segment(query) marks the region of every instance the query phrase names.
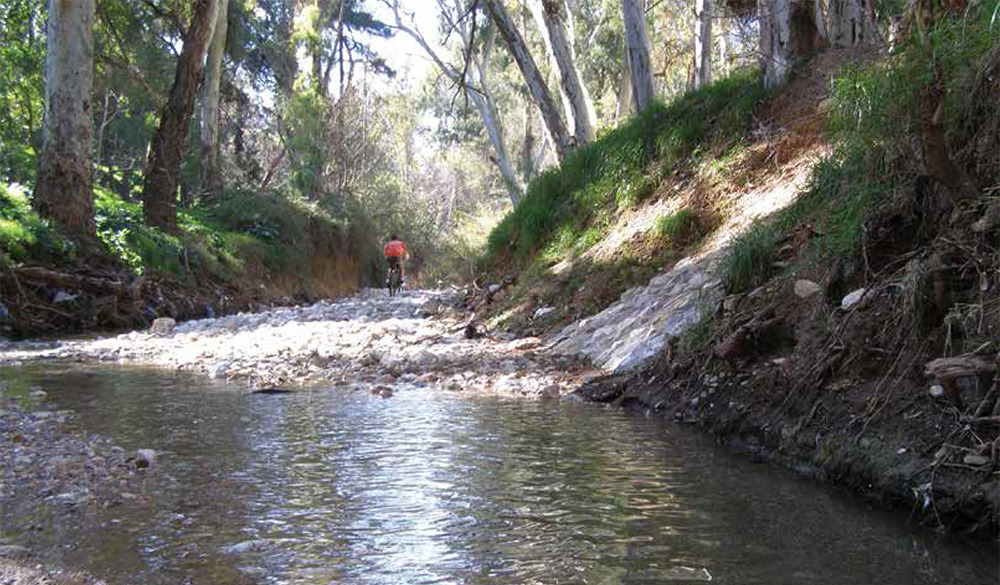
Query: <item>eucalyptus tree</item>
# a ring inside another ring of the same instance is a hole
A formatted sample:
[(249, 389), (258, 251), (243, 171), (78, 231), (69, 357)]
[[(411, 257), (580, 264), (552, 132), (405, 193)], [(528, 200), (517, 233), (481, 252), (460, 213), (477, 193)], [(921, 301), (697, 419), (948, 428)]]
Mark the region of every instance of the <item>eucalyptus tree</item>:
[(568, 126), (573, 126), (577, 145), (595, 140), (596, 116), (592, 100), (577, 66), (574, 45), (573, 16), (567, 0), (531, 0), (529, 5), (544, 39), (546, 48), (559, 74), (560, 90), (568, 107), (565, 108)]
[(45, 111), (41, 154), (39, 158), (35, 189), (34, 204), (41, 216), (50, 218), (60, 227), (73, 236), (93, 236), (96, 230), (94, 221), (92, 144), (93, 128), (91, 91), (93, 78), (93, 32), (95, 9), (94, 0), (50, 0), (48, 7), (47, 44), (45, 86)]
[(174, 234), (177, 230), (177, 217), (176, 213), (178, 178), (184, 146), (195, 105), (198, 84), (204, 68), (205, 56), (214, 28), (214, 22), (218, 15), (217, 0), (197, 0), (186, 33), (176, 69), (174, 82), (167, 101), (161, 112), (158, 128), (152, 140), (144, 175), (143, 194), (143, 210), (145, 222), (149, 225)]
[(712, 23), (713, 19), (713, 5), (712, 0), (696, 0), (695, 5), (694, 63), (693, 71), (694, 87), (699, 88), (709, 85), (712, 81), (712, 63), (713, 41)]
[(650, 46), (646, 28), (646, 19), (643, 0), (622, 0), (622, 9), (626, 43), (626, 58), (630, 75), (632, 100), (636, 112), (640, 112), (650, 105), (654, 98), (653, 74), (650, 58)]
[(575, 142), (567, 131), (565, 123), (560, 115), (544, 77), (535, 62), (529, 49), (515, 23), (501, 0), (482, 0), (485, 4), (501, 38), (518, 67), (540, 114), (554, 147), (557, 160), (562, 162), (575, 146)]
[(201, 158), (201, 187), (202, 197), (206, 200), (216, 199), (222, 192), (222, 179), (218, 164), (219, 152), (220, 92), (223, 63), (228, 27), (228, 10), (229, 0), (217, 0), (217, 13), (214, 19), (215, 24), (208, 53), (202, 90), (200, 124)]

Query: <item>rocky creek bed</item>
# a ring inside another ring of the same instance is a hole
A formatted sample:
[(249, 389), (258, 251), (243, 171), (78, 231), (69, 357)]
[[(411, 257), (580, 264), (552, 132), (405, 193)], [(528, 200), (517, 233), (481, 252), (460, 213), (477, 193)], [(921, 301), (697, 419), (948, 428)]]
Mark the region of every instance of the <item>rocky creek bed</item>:
[(466, 315), (450, 308), (451, 295), (442, 291), (408, 291), (390, 300), (384, 290), (368, 289), (353, 297), (303, 306), (189, 321), (177, 325), (162, 320), (153, 328), (101, 339), (44, 343), (22, 342), (7, 345), (0, 364), (45, 359), (128, 362), (203, 373), (214, 378), (243, 380), (254, 389), (311, 385), (349, 385), (376, 390), (396, 384), (430, 385), (452, 391), (489, 392), (557, 397), (573, 390), (588, 373), (587, 360), (541, 352), (542, 341), (536, 338), (478, 336), (470, 339), (465, 335)]

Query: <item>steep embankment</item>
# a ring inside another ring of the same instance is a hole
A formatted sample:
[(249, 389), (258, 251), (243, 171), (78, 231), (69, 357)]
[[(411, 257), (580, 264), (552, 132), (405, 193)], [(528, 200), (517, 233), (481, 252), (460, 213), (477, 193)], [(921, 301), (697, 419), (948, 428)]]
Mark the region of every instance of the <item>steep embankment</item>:
[(183, 320), (243, 311), (274, 304), (282, 305), (343, 296), (356, 292), (366, 274), (366, 251), (375, 248), (362, 231), (335, 220), (317, 206), (272, 194), (233, 196), (208, 209), (180, 211), (180, 234), (170, 235), (144, 225), (138, 203), (125, 201), (97, 187), (97, 238), (88, 242), (72, 242), (61, 237), (51, 226), (34, 215), (23, 188), (0, 187), (0, 334), (13, 338), (149, 326), (155, 318), (165, 316)]
[[(997, 382), (1000, 330), (1000, 250), (997, 246), (1000, 206), (994, 197), (1000, 181), (1000, 118), (983, 104), (999, 101), (1000, 48), (986, 32), (986, 19), (975, 17), (964, 23), (944, 23), (937, 65), (915, 45), (890, 58), (830, 51), (814, 60), (786, 89), (755, 107), (735, 149), (710, 131), (667, 176), (659, 174), (651, 198), (626, 206), (607, 206), (587, 221), (575, 246), (559, 245), (560, 231), (524, 258), (490, 259), (494, 270), (517, 282), (478, 310), (491, 324), (547, 333), (554, 350), (589, 356), (610, 374), (584, 386), (583, 396), (699, 424), (740, 447), (798, 469), (907, 507), (928, 524), (995, 535), (1000, 507), (1000, 389)], [(925, 169), (927, 90), (914, 80), (942, 74), (939, 83), (949, 89), (943, 123), (956, 165), (978, 188), (964, 192)], [(531, 229), (531, 221), (516, 218), (497, 235), (508, 238)], [(697, 93), (667, 108), (667, 112), (699, 103)], [(654, 170), (663, 149), (642, 168)], [(661, 134), (682, 121), (674, 116)]]

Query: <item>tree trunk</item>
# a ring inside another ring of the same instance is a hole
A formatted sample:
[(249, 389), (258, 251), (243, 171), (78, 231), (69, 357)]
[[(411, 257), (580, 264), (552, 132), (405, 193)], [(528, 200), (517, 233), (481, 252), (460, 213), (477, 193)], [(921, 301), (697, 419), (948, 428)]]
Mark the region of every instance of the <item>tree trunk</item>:
[(565, 0), (533, 0), (531, 3), (532, 11), (546, 41), (546, 46), (558, 71), (561, 91), (568, 105), (567, 114), (571, 113), (577, 145), (593, 141), (595, 137), (596, 116), (590, 95), (575, 64), (575, 56), (572, 33), (569, 23), (569, 8)]
[[(826, 46), (830, 43), (827, 21), (827, 10), (823, 0), (814, 0), (814, 10), (816, 26), (816, 35), (822, 45)], [(831, 0), (831, 2), (835, 2), (837, 0)]]
[(552, 96), (523, 39), (515, 24), (508, 13), (501, 0), (486, 0), (490, 13), (499, 33), (503, 39), (519, 68), (554, 143), (558, 160), (562, 162), (574, 146), (552, 98)]
[(217, 13), (214, 30), (207, 58), (202, 100), (200, 136), (201, 140), (201, 195), (204, 201), (214, 200), (221, 196), (223, 187), (221, 176), (218, 166), (219, 151), (220, 93), (222, 67), (228, 27), (228, 0), (217, 0)]
[(694, 85), (696, 89), (709, 85), (712, 81), (712, 49), (713, 45), (712, 30), (712, 0), (696, 0), (696, 14), (694, 42)]
[(160, 228), (169, 233), (177, 233), (176, 204), (178, 177), (185, 142), (194, 108), (199, 79), (203, 71), (206, 51), (213, 31), (217, 0), (197, 0), (193, 14), (176, 68), (175, 79), (166, 104), (161, 114), (159, 126), (153, 138), (145, 171), (143, 193), (143, 212), (147, 225)]
[(820, 46), (817, 30), (815, 11), (815, 0), (759, 0), (760, 62), (766, 88), (778, 87), (787, 81), (793, 66), (801, 60), (812, 55)]
[(650, 53), (650, 46), (646, 30), (646, 21), (643, 0), (622, 0), (626, 45), (626, 58), (630, 73), (633, 103), (636, 113), (640, 112), (648, 107), (654, 99), (654, 89)]
[(42, 151), (39, 158), (34, 203), (39, 215), (52, 219), (61, 229), (74, 236), (93, 236), (96, 230), (94, 221), (92, 148), (93, 122), (91, 96), (93, 73), (93, 25), (95, 10), (95, 0), (50, 0), (48, 9), (45, 102)]
[(730, 54), (729, 25), (727, 17), (720, 20), (719, 49), (719, 60), (720, 70), (724, 76), (728, 75), (730, 68), (729, 66)]
[(521, 163), (522, 176), (525, 184), (528, 184), (534, 175), (535, 139), (533, 124), (533, 104), (526, 98), (524, 102), (523, 123), (523, 133), (524, 137), (522, 146)]
[(876, 44), (878, 37), (874, 21), (868, 13), (872, 9), (871, 0), (830, 0), (829, 19), (829, 40), (834, 46), (843, 47)]

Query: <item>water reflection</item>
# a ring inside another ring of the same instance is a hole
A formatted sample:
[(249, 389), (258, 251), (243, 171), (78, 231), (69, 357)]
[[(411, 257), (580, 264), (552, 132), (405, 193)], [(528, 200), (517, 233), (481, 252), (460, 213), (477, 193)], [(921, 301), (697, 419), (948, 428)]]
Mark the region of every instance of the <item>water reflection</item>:
[(87, 430), (109, 434), (127, 448), (150, 447), (163, 452), (149, 505), (120, 507), (72, 518), (50, 517), (43, 531), (26, 530), (28, 520), (3, 517), (4, 525), (26, 543), (46, 549), (48, 558), (90, 570), (114, 583), (346, 583), (350, 584), (431, 583), (506, 584), (539, 583), (852, 583), (997, 583), (997, 553), (988, 546), (972, 546), (914, 531), (900, 517), (873, 510), (849, 496), (719, 450), (706, 438), (657, 422), (591, 406), (456, 397), (425, 390), (401, 390), (390, 400), (341, 389), (277, 396), (247, 395), (232, 387), (192, 377), (131, 369), (56, 368), (50, 365), (4, 370), (15, 391), (35, 384), (45, 386), (54, 409), (75, 408)]

